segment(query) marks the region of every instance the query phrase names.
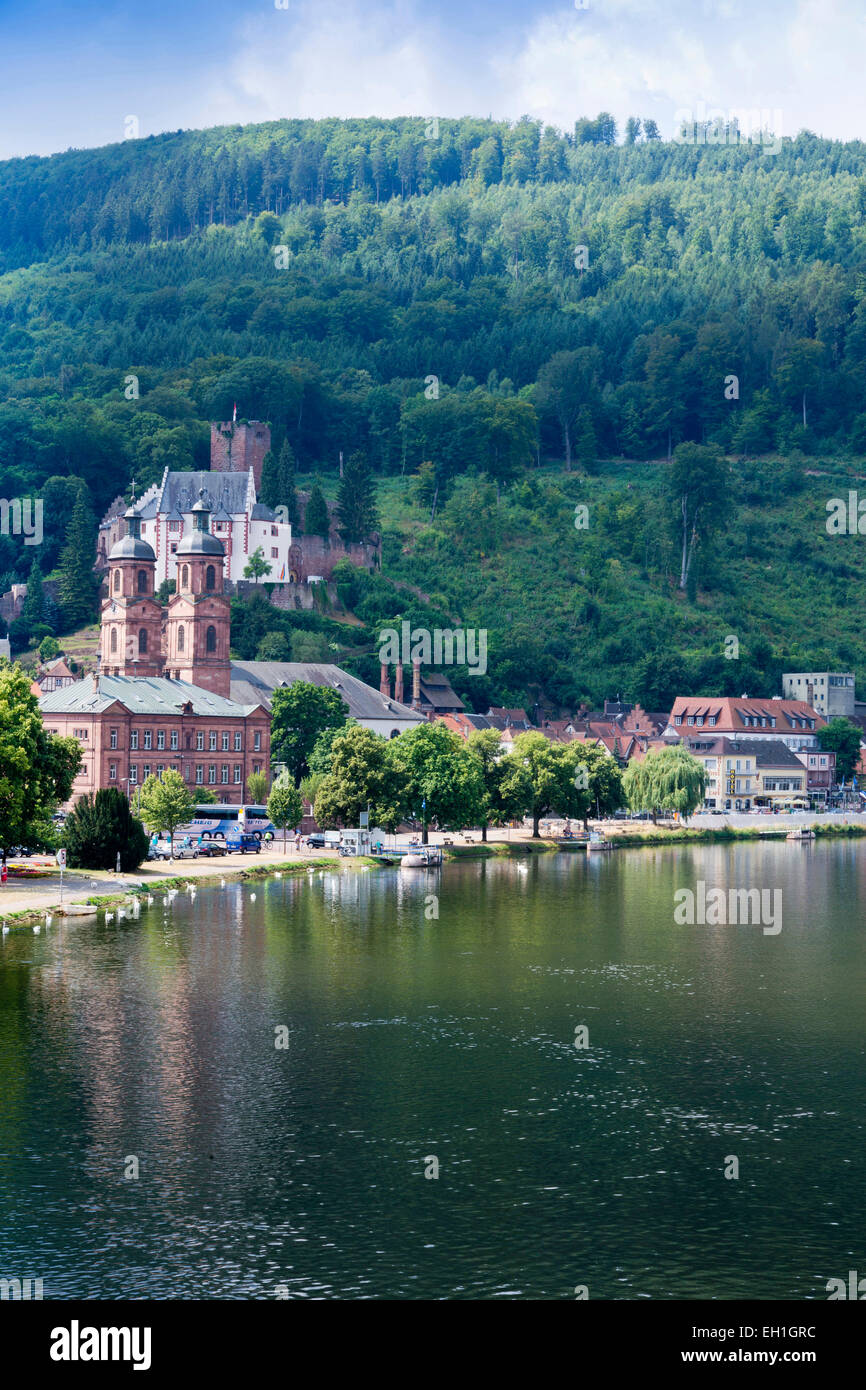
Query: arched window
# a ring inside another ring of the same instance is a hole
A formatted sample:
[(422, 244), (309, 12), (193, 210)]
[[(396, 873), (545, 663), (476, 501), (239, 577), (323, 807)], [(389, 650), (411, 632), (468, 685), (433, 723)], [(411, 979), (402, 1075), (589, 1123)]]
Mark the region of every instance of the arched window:
[(209, 653), (215, 653), (217, 648), (217, 641), (216, 628), (212, 625), (207, 627), (206, 636), (206, 651)]
[(111, 653), (117, 653), (117, 629), (112, 626), (110, 636), (110, 649)]
[(121, 573), (120, 569), (116, 569), (114, 572), (113, 584), (114, 592), (119, 592), (121, 585)]
[(140, 655), (147, 653), (147, 630), (143, 628), (139, 630), (138, 639), (138, 650)]
[(185, 649), (185, 630), (183, 626), (178, 627), (177, 648), (178, 652), (183, 652)]
[(206, 572), (206, 591), (212, 591), (215, 589), (215, 569), (213, 565), (208, 565)]
[(146, 594), (148, 587), (148, 579), (146, 570), (139, 570), (137, 574), (137, 589), (139, 594)]
[(182, 568), (181, 583), (181, 588), (184, 590), (188, 590), (189, 586), (189, 567), (185, 564)]

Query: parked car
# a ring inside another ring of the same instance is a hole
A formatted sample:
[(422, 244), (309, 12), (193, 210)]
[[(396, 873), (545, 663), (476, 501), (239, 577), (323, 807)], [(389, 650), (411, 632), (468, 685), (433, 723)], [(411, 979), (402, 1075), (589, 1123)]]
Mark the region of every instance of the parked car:
[(200, 855), (207, 857), (214, 857), (225, 856), (228, 852), (225, 842), (221, 840), (199, 837), (197, 841), (197, 847)]
[(234, 836), (227, 837), (225, 841), (225, 848), (227, 852), (238, 853), (261, 853), (261, 841), (253, 834), (242, 834)]
[(188, 837), (175, 840), (173, 854), (170, 840), (160, 841), (151, 845), (151, 849), (148, 854), (148, 859), (152, 858), (160, 860), (191, 858), (199, 857), (199, 845)]
[(312, 831), (307, 838), (308, 845), (312, 848), (339, 848), (341, 841), (341, 833), (338, 831), (320, 831)]

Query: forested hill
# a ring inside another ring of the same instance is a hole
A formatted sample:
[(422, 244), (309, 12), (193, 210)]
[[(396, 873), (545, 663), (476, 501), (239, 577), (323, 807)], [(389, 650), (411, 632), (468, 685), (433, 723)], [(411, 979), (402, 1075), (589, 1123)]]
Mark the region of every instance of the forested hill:
[[(412, 581), (427, 593), (448, 594), (453, 548), (433, 544), (462, 479), (487, 474), (506, 509), (544, 463), (609, 477), (615, 459), (663, 459), (683, 441), (695, 441), (733, 459), (783, 455), (794, 463), (771, 475), (798, 487), (809, 473), (866, 472), (866, 146), (800, 135), (775, 147), (673, 143), (631, 123), (625, 143), (604, 113), (562, 134), (529, 121), (289, 121), (133, 139), (102, 149), (0, 163), (0, 460), (4, 497), (38, 492), (47, 498), (43, 574), (56, 567), (80, 479), (95, 516), (134, 478), (143, 487), (171, 468), (207, 466), (208, 420), (232, 414), (271, 421), (276, 453), (286, 441), (300, 473), (330, 480), (341, 451), (366, 458), (375, 478), (403, 478), (428, 539), (417, 542), (436, 569)], [(719, 535), (742, 536), (746, 497), (733, 476), (724, 516), (700, 529), (688, 600), (679, 593), (674, 530), (631, 577), (630, 602), (649, 616), (660, 600), (706, 602), (720, 580)], [(561, 618), (551, 611), (548, 646), (559, 664), (552, 685), (579, 693), (588, 686), (570, 658)], [(34, 555), (14, 537), (1, 536), (0, 585), (26, 578)], [(573, 581), (574, 613), (599, 613), (577, 565)], [(794, 611), (772, 638), (779, 651), (804, 637)], [(635, 659), (625, 647), (615, 677), (628, 682)]]

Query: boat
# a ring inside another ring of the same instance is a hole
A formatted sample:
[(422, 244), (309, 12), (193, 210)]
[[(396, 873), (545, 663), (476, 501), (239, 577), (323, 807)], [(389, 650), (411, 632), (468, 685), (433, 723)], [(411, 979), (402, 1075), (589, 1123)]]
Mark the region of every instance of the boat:
[(404, 868), (424, 868), (439, 867), (442, 862), (442, 856), (441, 849), (437, 847), (413, 847), (402, 856), (399, 864)]
[(598, 831), (593, 831), (590, 835), (588, 843), (588, 848), (590, 851), (595, 850), (609, 851), (613, 849), (613, 845), (611, 841), (607, 839)]
[(813, 828), (806, 826), (802, 827), (795, 827), (787, 831), (786, 840), (811, 840), (815, 838)]
[(93, 916), (97, 915), (99, 910), (96, 905), (84, 903), (69, 903), (57, 906), (55, 910), (59, 915), (77, 917)]

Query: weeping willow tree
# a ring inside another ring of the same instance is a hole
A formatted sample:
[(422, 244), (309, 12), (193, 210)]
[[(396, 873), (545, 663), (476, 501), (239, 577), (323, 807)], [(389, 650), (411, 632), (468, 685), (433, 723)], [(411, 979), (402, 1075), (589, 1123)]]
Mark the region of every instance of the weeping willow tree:
[(642, 761), (631, 760), (623, 776), (623, 787), (629, 807), (634, 811), (650, 811), (655, 824), (659, 811), (677, 812), (686, 819), (702, 804), (708, 775), (702, 763), (685, 749), (677, 746), (648, 752)]

